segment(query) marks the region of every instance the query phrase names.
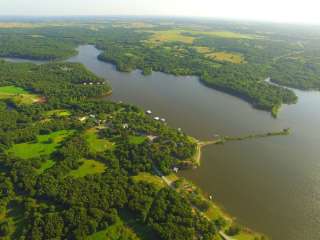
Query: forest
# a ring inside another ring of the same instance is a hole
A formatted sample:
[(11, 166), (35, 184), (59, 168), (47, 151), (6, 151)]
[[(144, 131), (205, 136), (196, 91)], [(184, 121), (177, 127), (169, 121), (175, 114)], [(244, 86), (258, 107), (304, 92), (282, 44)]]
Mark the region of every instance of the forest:
[(186, 20), (177, 20), (172, 24), (151, 19), (140, 22), (132, 20), (105, 20), (96, 22), (87, 22), (79, 21), (72, 24), (47, 23), (31, 28), (0, 29), (0, 56), (7, 57), (18, 57), (42, 60), (53, 60), (64, 59), (76, 54), (76, 46), (83, 44), (92, 44), (102, 51), (99, 57), (100, 60), (115, 64), (119, 71), (128, 72), (137, 69), (141, 69), (145, 75), (152, 74), (152, 71), (159, 71), (170, 74), (179, 75), (193, 75), (198, 76), (201, 82), (205, 85), (236, 96), (250, 103), (254, 107), (271, 112), (276, 117), (282, 104), (293, 104), (297, 102), (297, 97), (292, 90), (278, 86), (268, 84), (265, 79), (270, 78), (274, 82), (282, 85), (305, 90), (319, 89), (320, 77), (319, 46), (315, 43), (320, 39), (319, 35), (312, 35), (312, 31), (298, 28), (294, 30), (265, 25), (255, 25), (245, 28), (239, 23), (190, 22)]
[[(142, 173), (150, 179), (156, 178), (154, 167), (166, 174), (171, 173), (173, 167), (182, 165), (195, 154), (196, 144), (184, 133), (150, 117), (140, 109), (134, 106), (96, 99), (109, 93), (111, 89), (104, 79), (97, 77), (80, 64), (54, 62), (41, 65), (0, 61), (0, 93), (10, 94), (0, 100), (0, 239), (136, 239), (153, 239), (176, 240), (212, 239), (218, 236), (218, 231), (223, 228), (219, 221), (209, 220), (193, 208), (189, 199), (168, 186), (158, 186), (147, 180), (136, 180)], [(18, 95), (28, 93), (41, 97), (42, 101), (36, 102), (17, 102), (12, 99)], [(127, 226), (129, 220), (133, 224), (131, 229)]]

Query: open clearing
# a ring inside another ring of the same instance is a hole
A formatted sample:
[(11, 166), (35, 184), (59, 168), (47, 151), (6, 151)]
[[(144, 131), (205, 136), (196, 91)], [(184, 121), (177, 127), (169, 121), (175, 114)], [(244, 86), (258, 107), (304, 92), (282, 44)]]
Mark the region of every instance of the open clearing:
[(62, 109), (58, 109), (56, 110), (52, 110), (45, 113), (45, 117), (52, 117), (56, 116), (61, 117), (67, 117), (71, 115), (71, 113), (67, 110)]
[(37, 173), (40, 175), (48, 169), (54, 166), (55, 165), (55, 161), (51, 160), (48, 160), (44, 162), (38, 170), (37, 168)]
[(263, 37), (258, 35), (244, 34), (235, 32), (225, 31), (191, 31), (189, 32), (195, 35), (204, 35), (208, 36), (225, 38), (234, 39), (258, 39)]
[(149, 31), (154, 34), (149, 38), (148, 42), (153, 43), (173, 42), (180, 42), (190, 44), (192, 44), (195, 38), (191, 36), (188, 36), (181, 34), (185, 31), (181, 30), (168, 30), (164, 31)]
[(84, 159), (83, 161), (82, 159), (82, 164), (78, 169), (70, 171), (69, 176), (71, 176), (77, 178), (83, 177), (88, 175), (99, 174), (104, 172), (106, 168), (106, 167), (103, 163), (93, 160)]
[(21, 88), (13, 86), (3, 86), (5, 87), (0, 87), (0, 99), (9, 100), (9, 99), (16, 103), (17, 104), (31, 104), (39, 101), (40, 97), (34, 94), (32, 94)]
[(150, 174), (151, 173), (142, 172), (137, 175), (132, 177), (133, 180), (137, 182), (146, 182), (152, 184), (158, 189), (160, 190), (162, 188), (166, 186), (165, 182), (159, 176)]
[(18, 144), (13, 145), (8, 151), (8, 153), (20, 158), (25, 159), (36, 157), (43, 155), (47, 156), (54, 152), (62, 141), (67, 137), (71, 135), (74, 131), (70, 130), (62, 130), (46, 135), (38, 135), (37, 140), (33, 142), (24, 143)]
[(146, 141), (147, 137), (143, 136), (129, 136), (129, 142), (130, 144), (134, 144), (138, 145), (141, 144)]
[(240, 54), (239, 53), (221, 52), (213, 52), (211, 53), (205, 54), (205, 56), (213, 60), (225, 62), (230, 62), (236, 64), (240, 64), (245, 63), (244, 57)]
[(91, 128), (85, 132), (85, 138), (89, 146), (91, 152), (96, 153), (105, 151), (109, 149), (113, 149), (115, 144), (106, 139), (100, 139), (98, 136), (98, 129), (94, 128)]

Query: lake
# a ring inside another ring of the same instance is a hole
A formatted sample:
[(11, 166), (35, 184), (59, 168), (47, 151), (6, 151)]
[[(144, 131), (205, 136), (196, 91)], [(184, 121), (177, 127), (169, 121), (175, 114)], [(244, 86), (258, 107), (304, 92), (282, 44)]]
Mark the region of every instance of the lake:
[(299, 240), (311, 240), (320, 239), (320, 130), (319, 126), (320, 120), (320, 92), (306, 92), (295, 90), (299, 98), (298, 104), (283, 107), (277, 119), (272, 118), (270, 113), (254, 109), (248, 104), (240, 99), (206, 87), (200, 83), (197, 77), (177, 77), (161, 73), (155, 72), (150, 76), (143, 76), (139, 70), (131, 73), (119, 73), (113, 65), (97, 60), (98, 51), (94, 46), (87, 45), (79, 47), (79, 55), (68, 60), (72, 62), (81, 62), (96, 74), (108, 80), (112, 86), (113, 90), (112, 100), (135, 104), (145, 109), (151, 109), (155, 115), (166, 118), (171, 126), (182, 129), (189, 134), (201, 140), (211, 139), (215, 134), (226, 135), (246, 135), (252, 133), (264, 133), (270, 131), (278, 131), (284, 128), (291, 128), (293, 132), (290, 136), (284, 136), (227, 143), (223, 145), (214, 145), (203, 148), (202, 162), (201, 166), (194, 170), (182, 171), (180, 175), (190, 179), (205, 191), (213, 195), (215, 201), (221, 205), (229, 214), (236, 217), (240, 223), (262, 232), (274, 239)]

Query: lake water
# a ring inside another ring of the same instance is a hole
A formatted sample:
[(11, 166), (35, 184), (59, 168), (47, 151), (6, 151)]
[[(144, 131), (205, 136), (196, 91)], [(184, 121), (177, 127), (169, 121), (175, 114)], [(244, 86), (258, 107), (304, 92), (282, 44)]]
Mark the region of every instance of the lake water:
[(108, 80), (112, 84), (113, 92), (111, 99), (138, 105), (145, 109), (150, 109), (158, 116), (166, 118), (171, 126), (183, 128), (185, 132), (202, 140), (211, 139), (214, 134), (229, 135), (246, 135), (250, 133), (262, 133), (270, 131), (278, 131), (284, 128), (291, 128), (293, 132), (290, 136), (273, 137), (237, 142), (231, 142), (224, 145), (215, 145), (204, 148), (201, 167), (195, 170), (183, 171), (181, 175), (193, 181), (205, 191), (212, 194), (215, 200), (231, 215), (236, 217), (240, 223), (262, 232), (274, 239), (285, 240), (320, 240), (320, 112), (318, 108), (320, 104), (320, 93), (295, 91), (299, 98), (298, 105), (284, 106), (277, 119), (273, 119), (269, 113), (254, 109), (247, 103), (237, 98), (203, 86), (196, 77), (176, 77), (161, 73), (154, 73), (150, 76), (143, 76), (139, 70), (131, 73), (119, 73), (114, 66), (97, 60), (98, 50), (92, 46), (79, 46), (79, 55), (70, 59), (71, 62), (81, 62), (98, 75)]

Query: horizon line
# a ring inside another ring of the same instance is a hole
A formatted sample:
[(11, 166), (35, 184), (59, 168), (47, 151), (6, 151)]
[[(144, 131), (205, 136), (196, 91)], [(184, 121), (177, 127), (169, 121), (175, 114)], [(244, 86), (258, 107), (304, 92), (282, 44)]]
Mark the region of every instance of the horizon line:
[(0, 18), (12, 18), (16, 17), (21, 18), (73, 18), (77, 17), (82, 18), (80, 17), (86, 18), (84, 17), (95, 18), (101, 17), (108, 18), (116, 17), (123, 18), (150, 18), (148, 19), (157, 18), (168, 18), (183, 19), (187, 18), (191, 19), (214, 20), (226, 21), (233, 22), (231, 21), (241, 22), (264, 23), (280, 24), (287, 25), (301, 25), (306, 26), (320, 27), (320, 22), (286, 21), (279, 20), (261, 19), (255, 19), (251, 18), (245, 19), (246, 18), (228, 17), (206, 16), (201, 16), (179, 15), (155, 15), (147, 14), (143, 15), (137, 14), (91, 14), (87, 15), (83, 14), (53, 15), (49, 14), (43, 15), (30, 15), (28, 14), (24, 15), (4, 14), (0, 14)]

